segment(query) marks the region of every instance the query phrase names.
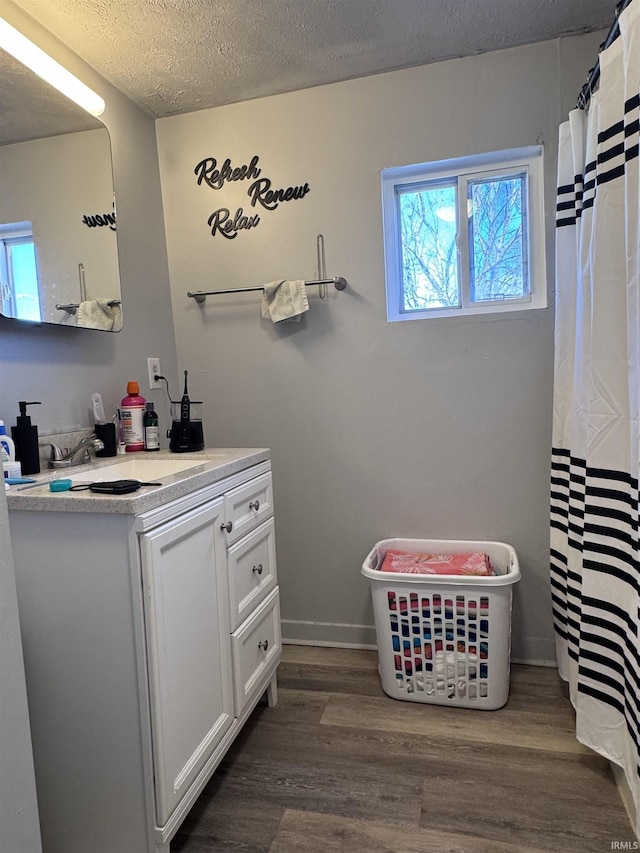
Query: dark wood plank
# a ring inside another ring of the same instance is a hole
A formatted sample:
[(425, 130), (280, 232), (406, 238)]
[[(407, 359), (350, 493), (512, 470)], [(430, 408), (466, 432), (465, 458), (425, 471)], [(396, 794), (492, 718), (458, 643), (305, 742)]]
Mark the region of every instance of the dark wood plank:
[(539, 848), (525, 847), (519, 844), (489, 841), (458, 833), (445, 833), (433, 830), (408, 827), (399, 832), (397, 827), (374, 821), (367, 822), (306, 812), (298, 812), (286, 810), (274, 841), (269, 849), (269, 853), (361, 853), (461, 853), (543, 853)]
[[(581, 756), (579, 760), (568, 760), (567, 754), (504, 748), (500, 749), (469, 749), (440, 755), (431, 762), (430, 773), (425, 778), (421, 826), (448, 832), (459, 831), (485, 840), (508, 841), (565, 853), (607, 850), (610, 840), (628, 838), (630, 829), (628, 819), (612, 778), (607, 760), (593, 754)], [(597, 809), (594, 802), (594, 792), (598, 792)]]
[(278, 671), (279, 684), (282, 688), (359, 695), (383, 696), (377, 666), (377, 654), (364, 650), (331, 649), (337, 653), (328, 659), (324, 649), (313, 647), (287, 647), (288, 649), (295, 648), (295, 652), (287, 654)]
[[(417, 826), (421, 815), (423, 790), (422, 779), (418, 776), (408, 776), (389, 765), (382, 774), (378, 765), (363, 761), (356, 764), (339, 760), (339, 752), (321, 738), (310, 740), (305, 732), (289, 738), (289, 749), (273, 749), (266, 753), (249, 747), (237, 755), (229, 769), (227, 792), (249, 805), (256, 802), (270, 806), (352, 817), (365, 820), (377, 819), (392, 824)], [(281, 747), (288, 738), (281, 736), (278, 741)]]
[(352, 696), (336, 694), (331, 697), (322, 718), (322, 725), (360, 728), (366, 719), (366, 726), (384, 731), (407, 732), (454, 742), (470, 740), (475, 743), (500, 743), (548, 751), (562, 751), (585, 755), (589, 750), (577, 742), (567, 715), (553, 715), (547, 710), (539, 713), (534, 706), (520, 711), (506, 707), (497, 711), (487, 712), (394, 700), (387, 697)]

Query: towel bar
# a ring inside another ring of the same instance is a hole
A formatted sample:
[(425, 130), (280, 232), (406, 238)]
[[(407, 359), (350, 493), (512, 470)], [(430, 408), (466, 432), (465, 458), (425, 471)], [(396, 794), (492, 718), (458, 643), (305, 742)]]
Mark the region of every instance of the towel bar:
[[(67, 304), (56, 304), (55, 306), (56, 310), (66, 311), (70, 315), (75, 315), (79, 306), (79, 303), (69, 303)], [(121, 304), (121, 300), (112, 300), (107, 304), (111, 307)]]
[[(206, 301), (206, 297), (212, 295), (241, 293), (248, 292), (264, 291), (264, 285), (261, 286), (211, 291), (188, 291), (187, 296), (196, 300), (200, 305)], [(333, 278), (305, 281), (305, 286), (333, 284), (336, 290), (341, 291), (345, 290), (347, 286), (347, 280), (341, 277), (335, 277)]]

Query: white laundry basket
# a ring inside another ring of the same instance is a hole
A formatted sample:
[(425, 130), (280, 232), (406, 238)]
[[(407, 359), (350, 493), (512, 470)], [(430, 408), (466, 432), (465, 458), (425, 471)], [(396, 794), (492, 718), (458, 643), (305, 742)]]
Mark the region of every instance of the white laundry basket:
[[(371, 581), (379, 660), (379, 669), (383, 690), (390, 696), (399, 700), (490, 710), (502, 707), (508, 699), (510, 666), (512, 587), (521, 577), (516, 551), (510, 546), (499, 542), (453, 540), (386, 539), (376, 544), (363, 563), (362, 574)], [(491, 576), (433, 575), (383, 572), (379, 570), (388, 549), (427, 554), (456, 554), (479, 551), (487, 554), (496, 574)]]

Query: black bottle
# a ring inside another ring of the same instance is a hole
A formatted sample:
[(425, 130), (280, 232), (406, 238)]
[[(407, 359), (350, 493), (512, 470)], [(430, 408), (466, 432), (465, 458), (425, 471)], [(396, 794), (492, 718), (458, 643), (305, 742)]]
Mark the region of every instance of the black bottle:
[(40, 405), (40, 402), (19, 401), (20, 414), (17, 418), (16, 425), (10, 429), (15, 446), (16, 458), (21, 464), (22, 475), (35, 474), (40, 473), (40, 464), (37, 426), (31, 424), (31, 419), (26, 412), (26, 407), (30, 405)]
[(145, 412), (143, 416), (144, 448), (147, 451), (160, 451), (159, 435), (158, 416), (154, 409), (154, 402), (147, 402)]

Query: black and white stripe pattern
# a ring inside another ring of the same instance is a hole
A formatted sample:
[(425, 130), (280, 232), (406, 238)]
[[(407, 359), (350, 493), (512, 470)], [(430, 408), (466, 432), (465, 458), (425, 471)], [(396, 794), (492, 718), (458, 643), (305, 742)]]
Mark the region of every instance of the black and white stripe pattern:
[(557, 193), (556, 226), (558, 228), (576, 224), (576, 221), (582, 216), (584, 179), (582, 173), (575, 176), (573, 184), (566, 184), (558, 187)]
[(623, 176), (627, 162), (639, 156), (639, 137), (640, 95), (636, 95), (625, 103), (625, 118), (602, 131), (598, 135), (597, 158), (586, 164), (583, 172), (575, 175), (573, 184), (564, 184), (558, 187), (557, 194), (556, 223), (557, 228), (573, 225), (581, 218), (583, 210), (593, 207), (597, 192), (597, 187)]
[[(640, 662), (637, 621), (619, 599), (633, 603), (636, 613), (640, 599), (638, 532), (638, 480), (623, 472), (588, 467), (585, 460), (573, 457), (567, 449), (554, 448), (552, 456), (551, 491), (551, 526), (552, 530), (551, 571), (552, 603), (555, 631), (567, 642), (569, 656), (578, 663), (578, 691), (602, 701), (624, 715), (628, 732), (637, 748), (640, 744)], [(603, 587), (612, 591), (610, 598), (603, 597)], [(597, 587), (597, 596), (591, 595), (591, 586)]]
[(555, 630), (568, 644), (568, 653), (576, 661), (578, 656), (582, 575), (570, 569), (568, 556), (569, 548), (581, 555), (583, 547), (585, 491), (585, 466), (582, 460), (572, 459), (568, 450), (554, 449), (552, 455), (551, 490), (551, 526), (552, 530), (551, 571), (552, 602)]

